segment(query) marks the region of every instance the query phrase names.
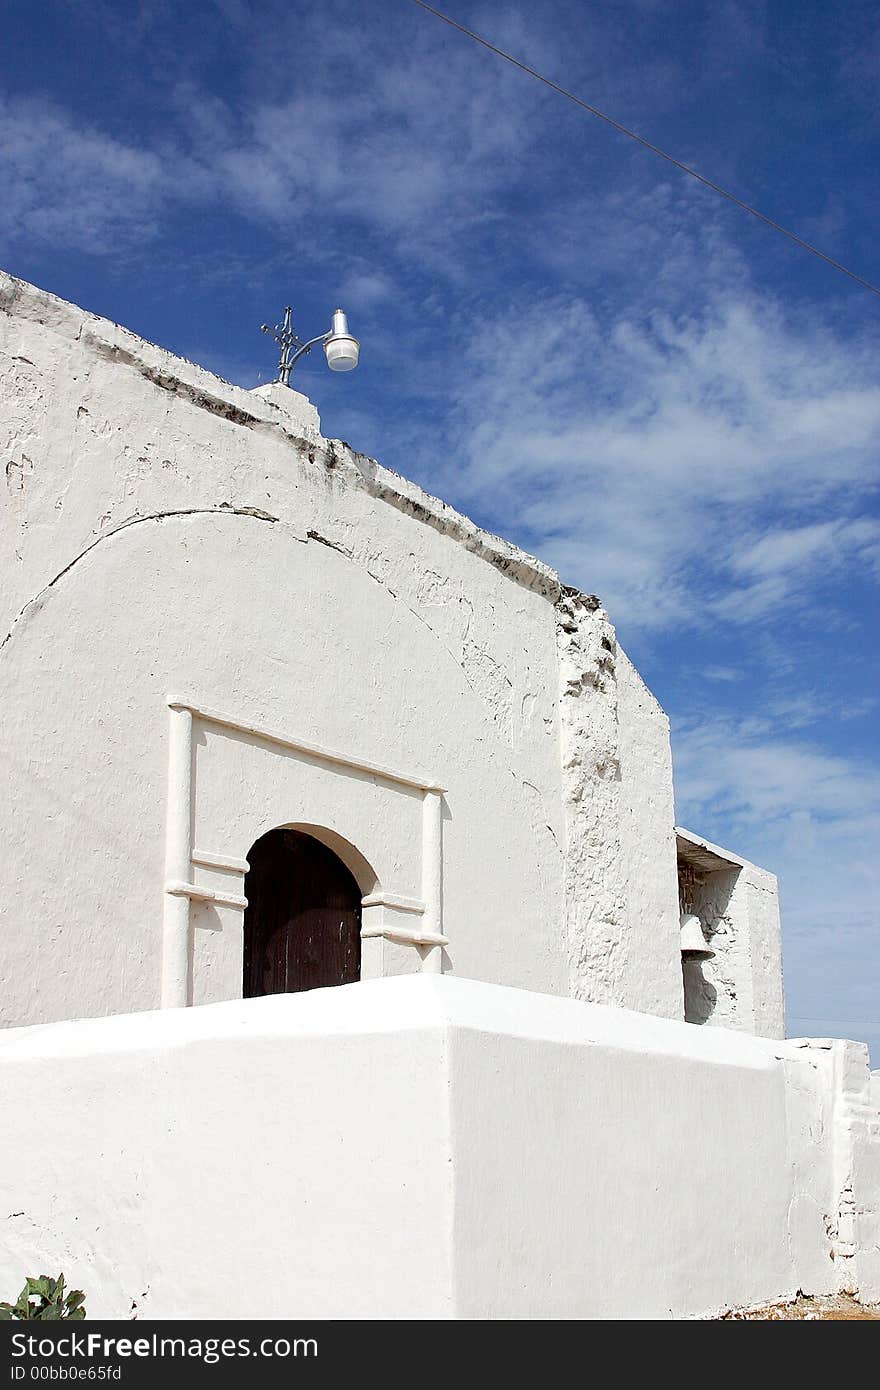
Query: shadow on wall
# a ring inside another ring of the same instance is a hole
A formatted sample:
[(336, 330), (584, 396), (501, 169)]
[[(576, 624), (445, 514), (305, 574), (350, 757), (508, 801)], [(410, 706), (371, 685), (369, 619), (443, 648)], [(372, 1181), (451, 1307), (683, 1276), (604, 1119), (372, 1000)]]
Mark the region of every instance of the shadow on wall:
[(719, 868), (710, 866), (713, 855), (679, 841), (678, 868), (680, 912), (697, 917), (708, 948), (714, 954), (707, 960), (683, 957), (684, 1014), (687, 1022), (695, 1024), (713, 1023), (717, 1026), (735, 1027), (739, 1023), (737, 977), (742, 973), (741, 955), (744, 944), (736, 927), (733, 899), (740, 873), (740, 868), (726, 864)]
[(685, 1021), (694, 1024), (705, 1024), (712, 1016), (716, 1007), (718, 995), (716, 989), (706, 977), (703, 962), (698, 960), (683, 960), (682, 966), (683, 972)]

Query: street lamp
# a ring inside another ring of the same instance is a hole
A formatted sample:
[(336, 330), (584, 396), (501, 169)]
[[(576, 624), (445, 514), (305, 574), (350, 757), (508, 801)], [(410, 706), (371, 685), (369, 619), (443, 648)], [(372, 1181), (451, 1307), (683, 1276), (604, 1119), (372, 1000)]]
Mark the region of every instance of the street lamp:
[(358, 364), (360, 343), (350, 333), (345, 312), (340, 309), (334, 311), (331, 330), (302, 344), (292, 326), (292, 307), (286, 306), (283, 324), (272, 327), (263, 323), (261, 330), (274, 338), (281, 348), (277, 381), (288, 387), (291, 372), (297, 361), (319, 343), (323, 344), (328, 367), (333, 371), (342, 372), (353, 370)]

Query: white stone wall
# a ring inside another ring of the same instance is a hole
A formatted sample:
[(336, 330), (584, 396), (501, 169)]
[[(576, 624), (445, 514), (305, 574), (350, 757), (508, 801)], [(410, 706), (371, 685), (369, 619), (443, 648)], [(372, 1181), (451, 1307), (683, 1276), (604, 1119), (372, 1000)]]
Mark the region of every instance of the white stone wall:
[(26, 1274), (60, 1270), (87, 1293), (90, 1317), (585, 1318), (690, 1318), (795, 1293), (873, 1288), (880, 1175), (867, 1161), (879, 1116), (866, 1103), (870, 1074), (856, 1045), (777, 1043), (629, 1012), (445, 977), (418, 975), (315, 992), (17, 1030), (0, 1034), (0, 1113), (16, 1120), (0, 1128), (1, 1294), (15, 1293)]
[(880, 1111), (876, 1086), (868, 1067), (868, 1049), (864, 1043), (836, 1040), (809, 1040), (808, 1046), (828, 1058), (834, 1098), (834, 1168), (837, 1199), (837, 1220), (833, 1228), (837, 1274), (841, 1290), (858, 1290), (866, 1300), (880, 1301)]
[[(160, 997), (169, 695), (361, 760), (405, 771), (446, 787), (443, 833), (444, 915), (450, 940), (447, 969), (561, 993), (568, 987), (562, 931), (562, 842), (553, 576), (540, 566), (373, 463), (320, 438), (314, 410), (296, 393), (281, 392), (287, 416), (269, 398), (240, 391), (114, 327), (15, 282), (4, 281), (2, 389), (11, 406), (5, 450), (13, 495), (3, 525), (5, 644), (0, 655), (5, 747), (11, 777), (3, 884), (4, 1022), (155, 1007)], [(194, 848), (243, 860), (255, 838), (274, 824), (316, 824), (347, 839), (372, 868), (371, 889), (420, 898), (422, 842), (413, 796), (403, 788), (298, 759), (260, 740), (237, 739), (196, 723)], [(193, 999), (206, 1000), (240, 992), (240, 911), (212, 906), (194, 912)], [(419, 968), (415, 953), (390, 949), (373, 969)]]
[(624, 1006), (675, 1018), (683, 1016), (672, 780), (668, 719), (618, 644), (613, 627), (596, 600), (568, 591), (560, 602), (558, 623), (562, 693), (563, 787), (567, 817), (566, 906), (572, 995), (583, 1000)]
[(617, 674), (621, 804), (620, 808), (621, 852), (626, 883), (626, 938), (628, 947), (625, 974), (621, 982), (620, 1000), (629, 1008), (679, 1019), (683, 1017), (683, 1005), (672, 772), (668, 719), (623, 651), (618, 647)]
[[(460, 975), (681, 1017), (670, 761), (666, 717), (627, 661), (597, 600), (562, 589), (554, 572), (346, 445), (322, 439), (316, 412), (304, 397), (276, 386), (245, 392), (119, 328), (7, 276), (0, 276), (0, 441), (7, 501), (0, 517), (0, 693), (9, 790), (2, 806), (5, 855), (0, 880), (0, 949), (6, 983), (0, 1014), (5, 1025), (155, 1007), (162, 996), (170, 698), (282, 735), (275, 742), (195, 718), (191, 849), (241, 863), (257, 836), (277, 824), (305, 824), (347, 848), (365, 892), (420, 900), (427, 874), (418, 792), (350, 769), (351, 761), (376, 764), (443, 787), (442, 903), (446, 969)], [(241, 909), (216, 901), (194, 906), (189, 998), (197, 1003), (232, 997), (240, 991)], [(424, 952), (379, 937), (365, 944), (364, 974), (418, 970)], [(194, 885), (235, 899), (242, 891), (235, 871), (192, 865)], [(283, 740), (328, 748), (342, 763), (297, 755)], [(377, 904), (368, 913), (387, 926), (397, 909)]]

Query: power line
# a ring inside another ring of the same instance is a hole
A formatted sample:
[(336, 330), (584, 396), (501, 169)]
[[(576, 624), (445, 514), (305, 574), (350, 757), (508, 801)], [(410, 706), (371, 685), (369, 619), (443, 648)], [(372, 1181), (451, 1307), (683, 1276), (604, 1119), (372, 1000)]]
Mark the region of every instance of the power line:
[(461, 24), (423, 0), (412, 0), (416, 5), (548, 87), (669, 163), (807, 251), (876, 295), (880, 296), (880, 288), (864, 278), (726, 189), (597, 108), (545, 76), (535, 69)]

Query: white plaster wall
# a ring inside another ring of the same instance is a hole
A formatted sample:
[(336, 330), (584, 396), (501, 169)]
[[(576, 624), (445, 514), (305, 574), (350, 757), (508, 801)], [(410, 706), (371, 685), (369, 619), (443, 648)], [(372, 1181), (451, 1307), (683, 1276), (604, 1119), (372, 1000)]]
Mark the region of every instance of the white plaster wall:
[[(0, 1040), (0, 1209), (9, 1216), (0, 1258), (0, 1289), (17, 1287), (26, 1272), (59, 1267), (88, 1293), (90, 1316), (189, 1317), (509, 1318), (655, 1318), (701, 1316), (731, 1305), (839, 1288), (838, 1184), (847, 1160), (842, 1114), (869, 1084), (863, 1058), (831, 1052), (446, 977), (409, 976), (305, 994), (9, 1031)], [(876, 1209), (880, 1188), (864, 1169), (855, 1204)], [(284, 1280), (265, 1279), (265, 1269), (284, 1268)]]
[(835, 1145), (834, 1078), (824, 1056), (798, 1044), (770, 1042), (763, 1044), (784, 1071), (787, 1188), (789, 1193), (788, 1226), (792, 1266), (797, 1274), (797, 1287), (806, 1294), (821, 1294), (837, 1289), (839, 1280), (834, 1239), (839, 1201), (835, 1175)]
[(0, 1288), (20, 1287), (25, 1274), (58, 1266), (73, 1286), (85, 1289), (90, 1318), (443, 1318), (452, 1315), (450, 1176), (445, 1035), (432, 1018), (423, 1025), (409, 1002), (380, 1016), (372, 985), (10, 1031), (0, 1035), (0, 1189), (5, 1230), (0, 1253)]
[[(7, 640), (0, 655), (5, 747), (11, 771), (3, 889), (4, 1022), (12, 1023), (154, 1006), (158, 1001), (168, 694), (179, 695), (362, 759), (414, 771), (447, 787), (444, 828), (444, 912), (450, 943), (447, 969), (560, 993), (568, 987), (561, 904), (563, 821), (560, 792), (553, 575), (369, 460), (319, 438), (316, 414), (303, 398), (285, 392), (286, 415), (264, 394), (245, 393), (117, 328), (8, 278), (2, 281), (2, 388), (10, 404), (4, 447), (11, 496), (3, 524)], [(200, 731), (197, 741), (197, 837), (214, 841), (199, 847), (244, 856), (255, 836), (276, 823), (324, 824), (353, 840), (386, 890), (419, 896), (417, 826), (405, 794), (305, 768), (277, 752), (251, 746), (243, 763), (235, 741)], [(237, 955), (234, 909), (198, 911), (203, 977), (196, 965), (195, 998), (227, 997)], [(407, 951), (389, 948), (387, 969), (406, 968)]]
[(835, 1186), (838, 1197), (838, 1217), (834, 1234), (839, 1285), (843, 1290), (856, 1290), (867, 1300), (880, 1302), (880, 1109), (868, 1062), (868, 1049), (864, 1043), (835, 1039), (818, 1043), (830, 1058), (834, 1101), (835, 1165)]
[(596, 601), (569, 591), (558, 606), (558, 627), (561, 686), (563, 785), (567, 821), (566, 910), (571, 993), (580, 999), (635, 1008), (675, 1018), (683, 1017), (671, 760), (667, 718), (618, 644), (613, 627)]
[[(800, 1288), (809, 1294), (831, 1291), (857, 1294), (866, 1303), (880, 1300), (880, 1101), (865, 1044), (848, 1040), (810, 1038), (784, 1041), (754, 1040), (785, 1065), (788, 1151), (792, 1197), (789, 1218), (793, 1257), (800, 1272)], [(828, 1258), (834, 1267), (829, 1282)]]
[(559, 646), (561, 747), (566, 818), (565, 914), (569, 967), (569, 992), (578, 999), (622, 1004), (621, 976), (624, 970), (626, 889), (620, 845), (618, 789), (619, 770), (615, 672), (616, 636), (598, 600), (570, 591), (559, 605), (557, 624)]
[[(537, 870), (529, 801), (519, 790), (484, 706), (429, 631), (361, 570), (327, 547), (300, 542), (283, 527), (249, 517), (210, 515), (133, 526), (84, 558), (15, 633), (15, 662), (3, 663), (4, 732), (14, 811), (7, 841), (11, 874), (3, 909), (7, 980), (3, 1011), (7, 1021), (155, 1007), (159, 1002), (167, 749), (166, 691), (194, 691), (197, 700), (371, 760), (420, 769), (448, 787), (444, 828), (445, 914), (451, 967), (465, 974), (529, 981), (551, 990), (563, 988), (562, 961), (552, 957), (553, 883)], [(306, 822), (330, 828), (360, 850), (384, 890), (419, 898), (421, 866), (421, 798), (410, 790), (303, 759), (253, 737), (228, 735), (209, 726), (196, 730), (194, 836), (197, 848), (243, 859), (254, 840), (274, 825)], [(196, 1000), (240, 994), (241, 914), (209, 908), (194, 916)], [(211, 986), (199, 983), (199, 964), (222, 948), (227, 969), (213, 961)]]
[(618, 735), (620, 754), (620, 850), (626, 882), (626, 961), (621, 1000), (631, 1009), (682, 1019), (683, 1007), (672, 769), (668, 718), (619, 645), (617, 649)]
[[(168, 696), (181, 697), (359, 758), (412, 771), (444, 786), (444, 905), (448, 968), (467, 976), (681, 1016), (681, 974), (674, 946), (675, 891), (670, 875), (671, 779), (666, 718), (628, 663), (597, 600), (563, 589), (553, 571), (347, 446), (321, 438), (318, 416), (304, 396), (274, 386), (247, 393), (109, 323), (0, 274), (0, 441), (7, 504), (0, 513), (0, 687), (11, 792), (2, 806), (5, 856), (0, 873), (0, 954), (6, 982), (0, 1017), (6, 1024), (154, 1006), (158, 1000)], [(196, 847), (244, 857), (253, 838), (274, 823), (321, 824), (352, 841), (387, 891), (418, 893), (420, 848), (406, 795), (337, 778), (253, 741), (217, 737), (202, 726), (197, 732), (195, 834), (214, 841)], [(242, 948), (237, 910), (215, 906), (194, 912), (193, 998), (208, 1002), (230, 994)], [(414, 952), (386, 942), (370, 949), (370, 968), (387, 973), (414, 968)]]
[(744, 870), (749, 928), (753, 1012), (752, 1025), (754, 1033), (769, 1037), (783, 1037), (785, 1032), (785, 1011), (783, 981), (782, 946), (778, 884), (776, 875), (749, 863)]
[(516, 1027), (512, 1013), (504, 1030), (456, 1033), (452, 1051), (456, 1165), (456, 1262), (459, 1306), (480, 1318), (662, 1318), (703, 1313), (792, 1291), (799, 1283), (789, 1261), (787, 1216), (790, 1198), (785, 1163), (785, 1090), (782, 1072), (763, 1055), (724, 1041), (718, 1050), (697, 1041), (696, 1030), (660, 1021), (662, 1032), (623, 1010), (597, 1015), (594, 1005), (584, 1020), (534, 1012), (525, 1031)]

